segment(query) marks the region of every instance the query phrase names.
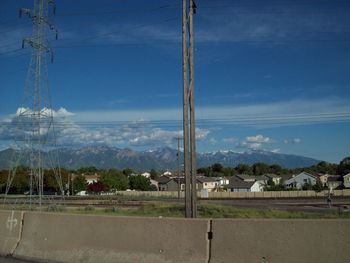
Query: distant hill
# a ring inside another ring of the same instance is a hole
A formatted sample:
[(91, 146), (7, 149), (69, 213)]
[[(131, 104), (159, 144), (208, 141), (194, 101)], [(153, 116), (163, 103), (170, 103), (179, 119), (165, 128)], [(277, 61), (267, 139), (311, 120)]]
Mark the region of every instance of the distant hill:
[[(145, 151), (136, 151), (129, 149), (121, 149), (112, 147), (100, 146), (94, 146), (92, 147), (85, 147), (77, 149), (69, 148), (63, 148), (58, 150), (61, 166), (70, 169), (77, 169), (81, 167), (94, 166), (99, 169), (105, 169), (114, 168), (123, 169), (128, 167), (138, 171), (149, 170), (153, 168), (158, 170), (171, 169), (176, 169), (177, 165), (177, 150), (168, 147)], [(208, 153), (197, 153), (197, 167), (209, 166), (215, 163), (219, 163), (225, 166), (235, 166), (240, 163), (251, 165), (258, 162), (269, 164), (277, 164), (285, 168), (290, 168), (307, 167), (319, 163), (319, 160), (314, 159), (301, 156), (275, 153), (264, 151), (255, 151), (240, 153), (229, 151), (220, 151)], [(6, 169), (10, 167), (12, 157), (19, 154), (12, 149), (7, 149), (0, 152), (0, 169)], [(21, 165), (29, 165), (28, 161), (22, 161)]]

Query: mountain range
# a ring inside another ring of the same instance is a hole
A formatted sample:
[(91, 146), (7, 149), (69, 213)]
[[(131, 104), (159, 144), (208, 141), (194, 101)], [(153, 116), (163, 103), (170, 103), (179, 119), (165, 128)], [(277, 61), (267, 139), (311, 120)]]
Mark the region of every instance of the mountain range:
[[(77, 169), (83, 167), (94, 166), (99, 169), (105, 169), (114, 168), (123, 169), (128, 167), (138, 171), (144, 171), (152, 169), (161, 170), (172, 169), (177, 169), (177, 150), (168, 147), (144, 151), (136, 151), (129, 149), (125, 149), (103, 146), (91, 146), (80, 148), (62, 148), (58, 150), (61, 167), (69, 169)], [(197, 153), (197, 167), (202, 167), (209, 166), (215, 163), (219, 163), (225, 166), (235, 166), (241, 163), (251, 165), (258, 162), (269, 164), (277, 164), (285, 168), (290, 168), (307, 167), (318, 163), (319, 160), (301, 156), (276, 153), (265, 151), (253, 151), (241, 153), (230, 151), (218, 151), (207, 153)], [(11, 160), (15, 158), (11, 156), (18, 156), (19, 152), (12, 149), (7, 149), (0, 152), (0, 169), (8, 169), (11, 165)], [(29, 165), (28, 157), (22, 159), (26, 159), (19, 164), (23, 165)], [(182, 152), (179, 159), (182, 160)]]

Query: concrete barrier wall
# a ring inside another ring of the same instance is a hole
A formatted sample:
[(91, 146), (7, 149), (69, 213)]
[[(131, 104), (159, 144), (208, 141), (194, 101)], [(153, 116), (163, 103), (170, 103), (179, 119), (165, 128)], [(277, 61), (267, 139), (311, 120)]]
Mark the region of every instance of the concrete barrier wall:
[(226, 220), (212, 220), (212, 226), (213, 238), (211, 242), (211, 258), (210, 263), (221, 263), (225, 262), (244, 263), (260, 263), (264, 262), (275, 263), (309, 263), (313, 262), (322, 263), (343, 263), (349, 261), (348, 251), (350, 251), (350, 220), (255, 220), (251, 219), (245, 220)]
[(5, 256), (12, 255), (20, 240), (21, 233), (22, 229), (23, 216), (23, 212), (5, 211), (0, 211), (0, 255)]
[[(12, 255), (19, 258), (43, 262), (76, 263), (94, 263), (98, 262), (111, 263), (176, 263), (180, 262), (193, 263), (256, 263), (266, 262), (273, 263), (308, 263), (312, 262), (323, 263), (343, 263), (348, 261), (348, 251), (350, 251), (350, 220), (256, 219), (182, 219), (119, 217), (72, 215), (27, 212), (23, 213), (17, 212), (0, 212), (0, 243), (1, 255)], [(16, 225), (10, 230), (9, 222), (14, 222), (18, 220)]]
[(207, 234), (209, 227), (209, 220), (162, 219), (158, 218), (112, 217), (50, 214), (42, 213), (25, 213), (22, 238), (14, 254), (18, 258), (51, 262), (84, 263), (96, 263), (100, 262), (107, 263), (172, 263), (187, 262), (192, 263), (207, 262), (209, 242), (207, 238)]

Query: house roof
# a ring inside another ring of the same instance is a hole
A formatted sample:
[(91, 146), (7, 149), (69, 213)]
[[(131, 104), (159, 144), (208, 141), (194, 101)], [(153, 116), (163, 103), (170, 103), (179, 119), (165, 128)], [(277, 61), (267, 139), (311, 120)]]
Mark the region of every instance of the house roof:
[(202, 182), (200, 183), (209, 182), (215, 182), (219, 181), (218, 179), (213, 177), (214, 178), (210, 177), (200, 177), (198, 178), (197, 176), (197, 181)]
[(319, 178), (317, 176), (307, 172), (305, 172), (304, 171), (296, 175), (297, 176), (301, 174), (305, 174), (316, 179)]
[(169, 181), (173, 179), (167, 176), (162, 176), (160, 177), (159, 177), (157, 181), (158, 181), (159, 184), (165, 184), (169, 182)]
[(329, 182), (344, 181), (343, 180), (342, 176), (338, 175), (329, 175), (327, 179), (328, 183)]
[(231, 189), (233, 188), (238, 189), (249, 189), (255, 184), (255, 180), (254, 182), (247, 182), (240, 179), (236, 177), (232, 177), (234, 178), (231, 178), (227, 187)]
[(260, 176), (256, 176), (250, 175), (241, 174), (236, 176), (238, 177), (238, 178), (242, 180), (256, 181), (265, 180), (267, 181), (269, 178), (264, 175)]
[(305, 172), (302, 172), (298, 174), (291, 177), (283, 183), (285, 183), (287, 185), (292, 183), (296, 180), (294, 179), (297, 178), (302, 175), (304, 174), (305, 175), (309, 177), (311, 177), (317, 180), (318, 179), (319, 179), (318, 177), (309, 173)]
[(96, 174), (94, 175), (84, 175), (85, 179), (88, 180), (98, 180), (100, 177), (100, 175)]

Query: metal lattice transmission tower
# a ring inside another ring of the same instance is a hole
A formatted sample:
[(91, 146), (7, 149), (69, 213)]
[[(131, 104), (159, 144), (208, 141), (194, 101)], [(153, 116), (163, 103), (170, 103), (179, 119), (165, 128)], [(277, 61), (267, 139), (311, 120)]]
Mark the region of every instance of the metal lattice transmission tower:
[(194, 42), (193, 21), (193, 17), (196, 12), (196, 5), (194, 0), (183, 0), (183, 21), (182, 25), (183, 47), (183, 130), (184, 134), (183, 138), (184, 154), (184, 164), (185, 186), (185, 214), (186, 218), (196, 218), (197, 214), (197, 194), (196, 171), (196, 153), (195, 116), (194, 83)]
[(60, 195), (64, 196), (64, 194), (57, 149), (52, 107), (50, 89), (48, 79), (48, 64), (50, 60), (53, 61), (53, 52), (49, 45), (48, 36), (49, 31), (53, 31), (57, 37), (57, 31), (50, 21), (50, 14), (55, 14), (55, 4), (54, 0), (34, 0), (34, 10), (20, 8), (20, 18), (24, 15), (28, 16), (31, 20), (33, 24), (33, 31), (32, 36), (23, 40), (22, 47), (31, 46), (32, 52), (24, 90), (24, 95), (21, 107), (17, 111), (13, 123), (15, 127), (14, 134), (14, 145), (16, 150), (12, 160), (13, 162), (9, 173), (6, 190), (6, 196), (9, 192), (18, 169), (19, 165), (24, 164), (29, 167), (29, 171), (28, 180), (30, 192), (30, 203), (32, 203), (32, 199), (36, 198), (41, 207), (44, 191), (44, 180), (46, 171), (50, 168), (56, 180)]

